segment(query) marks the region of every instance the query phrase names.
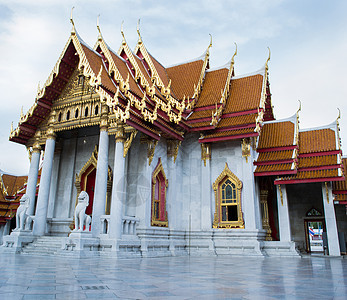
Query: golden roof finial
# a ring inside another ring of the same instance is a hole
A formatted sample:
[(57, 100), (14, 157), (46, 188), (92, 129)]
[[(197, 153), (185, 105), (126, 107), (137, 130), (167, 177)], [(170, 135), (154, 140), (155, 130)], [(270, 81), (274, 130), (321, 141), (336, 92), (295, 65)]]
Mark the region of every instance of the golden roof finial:
[(13, 120), (11, 123), (11, 133), (12, 133), (14, 129), (13, 126)]
[(271, 53), (270, 49), (271, 48), (267, 47), (269, 52), (269, 55), (266, 61), (265, 66), (267, 72), (268, 69), (268, 62), (270, 61)]
[(20, 118), (23, 118), (24, 114), (23, 113), (23, 105), (21, 108)]
[(339, 113), (337, 118), (337, 122), (341, 117), (341, 112), (339, 108), (337, 108), (337, 109)]
[(97, 28), (99, 32), (99, 37), (101, 37), (101, 32), (99, 24), (100, 13), (97, 17)]
[(71, 8), (70, 21), (72, 25), (72, 28), (71, 33), (74, 34), (75, 32), (75, 27), (73, 19), (73, 12), (74, 6)]
[(234, 59), (237, 54), (237, 46), (236, 42), (234, 42), (236, 49), (235, 47), (235, 51), (232, 57), (232, 64), (234, 64)]
[(212, 35), (210, 34), (209, 33), (210, 37), (210, 43), (208, 48), (212, 47)]
[(125, 45), (126, 44), (125, 37), (123, 29), (124, 19), (121, 24), (121, 32), (123, 39), (123, 40), (122, 44)]
[(299, 108), (297, 112), (300, 112), (302, 107), (302, 105), (301, 100), (297, 100), (299, 101)]
[(142, 38), (140, 32), (140, 19), (138, 19), (137, 27), (137, 31), (139, 38), (138, 43), (141, 43), (142, 42)]

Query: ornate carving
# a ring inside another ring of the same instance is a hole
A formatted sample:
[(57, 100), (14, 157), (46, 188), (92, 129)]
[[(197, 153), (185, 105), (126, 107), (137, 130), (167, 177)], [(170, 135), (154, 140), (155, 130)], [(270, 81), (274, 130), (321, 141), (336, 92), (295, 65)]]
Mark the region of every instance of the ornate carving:
[(174, 157), (174, 163), (175, 163), (178, 153), (179, 148), (181, 144), (181, 141), (177, 140), (167, 140), (167, 156), (170, 157)]
[(90, 216), (86, 214), (86, 208), (88, 207), (89, 203), (89, 195), (84, 191), (83, 191), (79, 194), (78, 199), (78, 203), (75, 209), (74, 217), (75, 227), (74, 231), (80, 232), (85, 231), (89, 232), (90, 230), (91, 218)]
[(246, 159), (246, 163), (248, 163), (248, 156), (249, 158), (251, 154), (250, 149), (251, 151), (251, 142), (249, 138), (246, 138), (242, 139), (241, 148), (242, 146), (242, 157), (245, 157)]
[(146, 136), (147, 137), (141, 137), (140, 143), (141, 142), (143, 144), (147, 144), (147, 155), (149, 166), (150, 166), (153, 159), (156, 145), (158, 144), (158, 140), (155, 140), (150, 138)]
[(126, 138), (124, 128), (124, 126), (120, 124), (119, 123), (118, 128), (115, 135), (115, 142), (117, 143), (121, 142), (124, 143)]
[(206, 143), (202, 143), (200, 144), (201, 146), (201, 160), (205, 161), (204, 162), (204, 166), (206, 166), (206, 162), (207, 160), (211, 160), (211, 145)]
[(323, 183), (325, 184), (325, 188), (326, 192), (327, 203), (329, 204), (330, 200), (329, 202), (329, 194), (328, 183), (327, 182)]
[(133, 140), (136, 136), (138, 131), (133, 131), (124, 143), (124, 148), (123, 155), (125, 158), (129, 150)]
[(261, 190), (260, 193), (260, 201), (262, 213), (262, 222), (263, 230), (264, 228), (267, 232), (266, 235), (266, 239), (267, 241), (271, 241), (273, 240), (271, 235), (272, 233), (269, 220), (268, 203), (268, 191), (266, 190)]
[[(243, 215), (241, 207), (241, 195), (242, 183), (239, 179), (235, 174), (231, 172), (226, 162), (224, 169), (213, 184), (213, 188), (215, 195), (215, 211), (214, 215), (213, 228), (244, 228), (244, 224)], [(220, 186), (226, 179), (230, 179), (231, 182), (235, 185), (236, 191), (236, 201), (238, 216), (238, 221), (222, 221), (221, 211), (221, 207), (222, 193)]]
[(19, 207), (17, 208), (16, 215), (16, 228), (13, 230), (16, 231), (24, 230), (27, 222), (28, 220), (27, 209), (29, 208), (30, 200), (29, 196), (26, 194), (24, 194), (21, 198)]
[(278, 189), (280, 194), (281, 204), (283, 207), (283, 195), (281, 187), (281, 185), (278, 185)]

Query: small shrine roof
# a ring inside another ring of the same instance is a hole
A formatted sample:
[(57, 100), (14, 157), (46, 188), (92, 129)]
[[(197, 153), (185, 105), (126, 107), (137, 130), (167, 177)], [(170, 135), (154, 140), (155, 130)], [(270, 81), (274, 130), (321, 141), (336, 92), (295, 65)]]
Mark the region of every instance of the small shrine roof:
[(295, 124), (289, 120), (284, 122), (276, 122), (268, 123), (264, 122), (258, 144), (258, 149), (267, 148), (283, 147), (288, 146), (292, 146), (294, 141), (295, 131)]

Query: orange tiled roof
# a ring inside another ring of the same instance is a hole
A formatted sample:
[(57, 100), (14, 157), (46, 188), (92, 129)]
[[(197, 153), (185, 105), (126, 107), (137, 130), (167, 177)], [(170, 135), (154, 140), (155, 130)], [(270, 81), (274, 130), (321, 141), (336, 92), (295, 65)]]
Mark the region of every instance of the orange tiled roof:
[(220, 102), (221, 95), (224, 90), (229, 70), (225, 68), (206, 72), (203, 84), (203, 88), (197, 102), (196, 107), (201, 107), (213, 105)]
[(246, 134), (250, 133), (254, 133), (254, 129), (253, 127), (251, 128), (246, 128), (237, 130), (231, 130), (218, 132), (207, 135), (204, 136), (204, 139), (216, 137), (221, 137), (234, 136)]
[(292, 159), (294, 150), (286, 150), (282, 151), (275, 151), (265, 152), (259, 153), (259, 155), (257, 161), (258, 162), (277, 161), (285, 160), (288, 159)]
[(231, 117), (226, 118), (222, 118), (218, 124), (217, 128), (229, 127), (230, 126), (236, 126), (252, 124), (255, 126), (257, 115), (258, 117), (258, 113), (253, 113), (255, 114), (249, 114)]
[(336, 150), (336, 144), (335, 131), (331, 129), (321, 129), (319, 130), (314, 130), (299, 132), (299, 153), (302, 154), (307, 153), (311, 153)]
[(148, 53), (149, 56), (152, 61), (155, 68), (158, 73), (159, 76), (166, 88), (168, 86), (169, 82), (168, 76), (166, 70), (164, 66), (155, 59), (152, 55)]
[(289, 121), (284, 121), (286, 122), (264, 123), (260, 136), (258, 145), (258, 149), (267, 148), (271, 148), (287, 146), (292, 146), (294, 141), (295, 124)]
[(283, 164), (277, 164), (263, 165), (257, 166), (255, 172), (267, 172), (284, 171), (288, 171), (292, 170), (291, 167), (292, 167), (292, 163), (287, 163)]
[(89, 63), (89, 64), (93, 71), (96, 76), (99, 74), (101, 67), (102, 67), (101, 79), (102, 85), (108, 89), (109, 90), (115, 93), (116, 92), (116, 88), (109, 76), (102, 61), (102, 57), (94, 51), (90, 49), (82, 43), (81, 45)]
[(211, 113), (215, 111), (215, 109), (206, 109), (208, 110), (203, 110), (195, 112), (189, 116), (188, 120), (194, 120), (202, 118), (210, 117), (210, 119), (212, 115), (213, 114)]
[(131, 91), (140, 97), (143, 97), (143, 93), (142, 92), (135, 81), (127, 66), (125, 61), (117, 55), (110, 50), (110, 53), (115, 64), (122, 77), (122, 78), (124, 82), (127, 78), (127, 77), (129, 73), (129, 86)]
[(178, 99), (183, 99), (184, 96), (188, 97), (192, 97), (194, 94), (194, 84), (198, 85), (204, 61), (200, 59), (192, 62), (186, 63), (171, 67), (167, 68), (166, 69), (169, 78), (172, 80), (171, 87), (172, 90)]
[(323, 166), (336, 165), (337, 163), (337, 155), (325, 155), (323, 156), (303, 157), (299, 157), (298, 164), (300, 169), (301, 168), (316, 167)]
[(211, 121), (210, 120), (208, 121), (198, 122), (189, 124), (192, 128), (196, 128), (201, 127), (210, 126)]
[(288, 177), (289, 178), (284, 178), (284, 181), (290, 179), (302, 180), (305, 179), (314, 179), (323, 178), (321, 179), (327, 178), (338, 177), (338, 169), (327, 169), (323, 170), (318, 170), (302, 171), (298, 171), (296, 175)]
[(261, 97), (262, 93), (263, 83), (263, 76), (258, 74), (254, 75), (231, 80), (231, 86), (229, 96), (226, 102), (223, 114), (249, 110), (256, 109), (259, 107)]

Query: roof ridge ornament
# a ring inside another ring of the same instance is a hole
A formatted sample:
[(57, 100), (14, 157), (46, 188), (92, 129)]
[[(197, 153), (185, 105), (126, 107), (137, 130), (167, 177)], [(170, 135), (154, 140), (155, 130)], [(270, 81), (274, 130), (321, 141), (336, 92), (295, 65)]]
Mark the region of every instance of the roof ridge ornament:
[(139, 37), (138, 42), (140, 45), (142, 42), (142, 38), (140, 32), (140, 19), (138, 19), (137, 26), (137, 32)]
[(102, 38), (102, 35), (101, 30), (99, 24), (100, 13), (97, 17), (97, 29), (99, 33), (98, 41), (99, 40), (103, 39)]
[(268, 62), (270, 61), (271, 55), (270, 47), (267, 47), (269, 52), (269, 54), (265, 64), (265, 70), (267, 73), (268, 69)]
[(125, 45), (126, 43), (125, 37), (123, 29), (124, 19), (121, 24), (121, 34), (123, 38), (122, 45)]
[(75, 28), (75, 26), (73, 18), (73, 12), (74, 6), (71, 8), (70, 21), (72, 25), (71, 34), (74, 35), (76, 33)]
[(338, 112), (338, 116), (336, 120), (338, 121), (341, 117), (341, 112), (339, 108), (337, 108)]

